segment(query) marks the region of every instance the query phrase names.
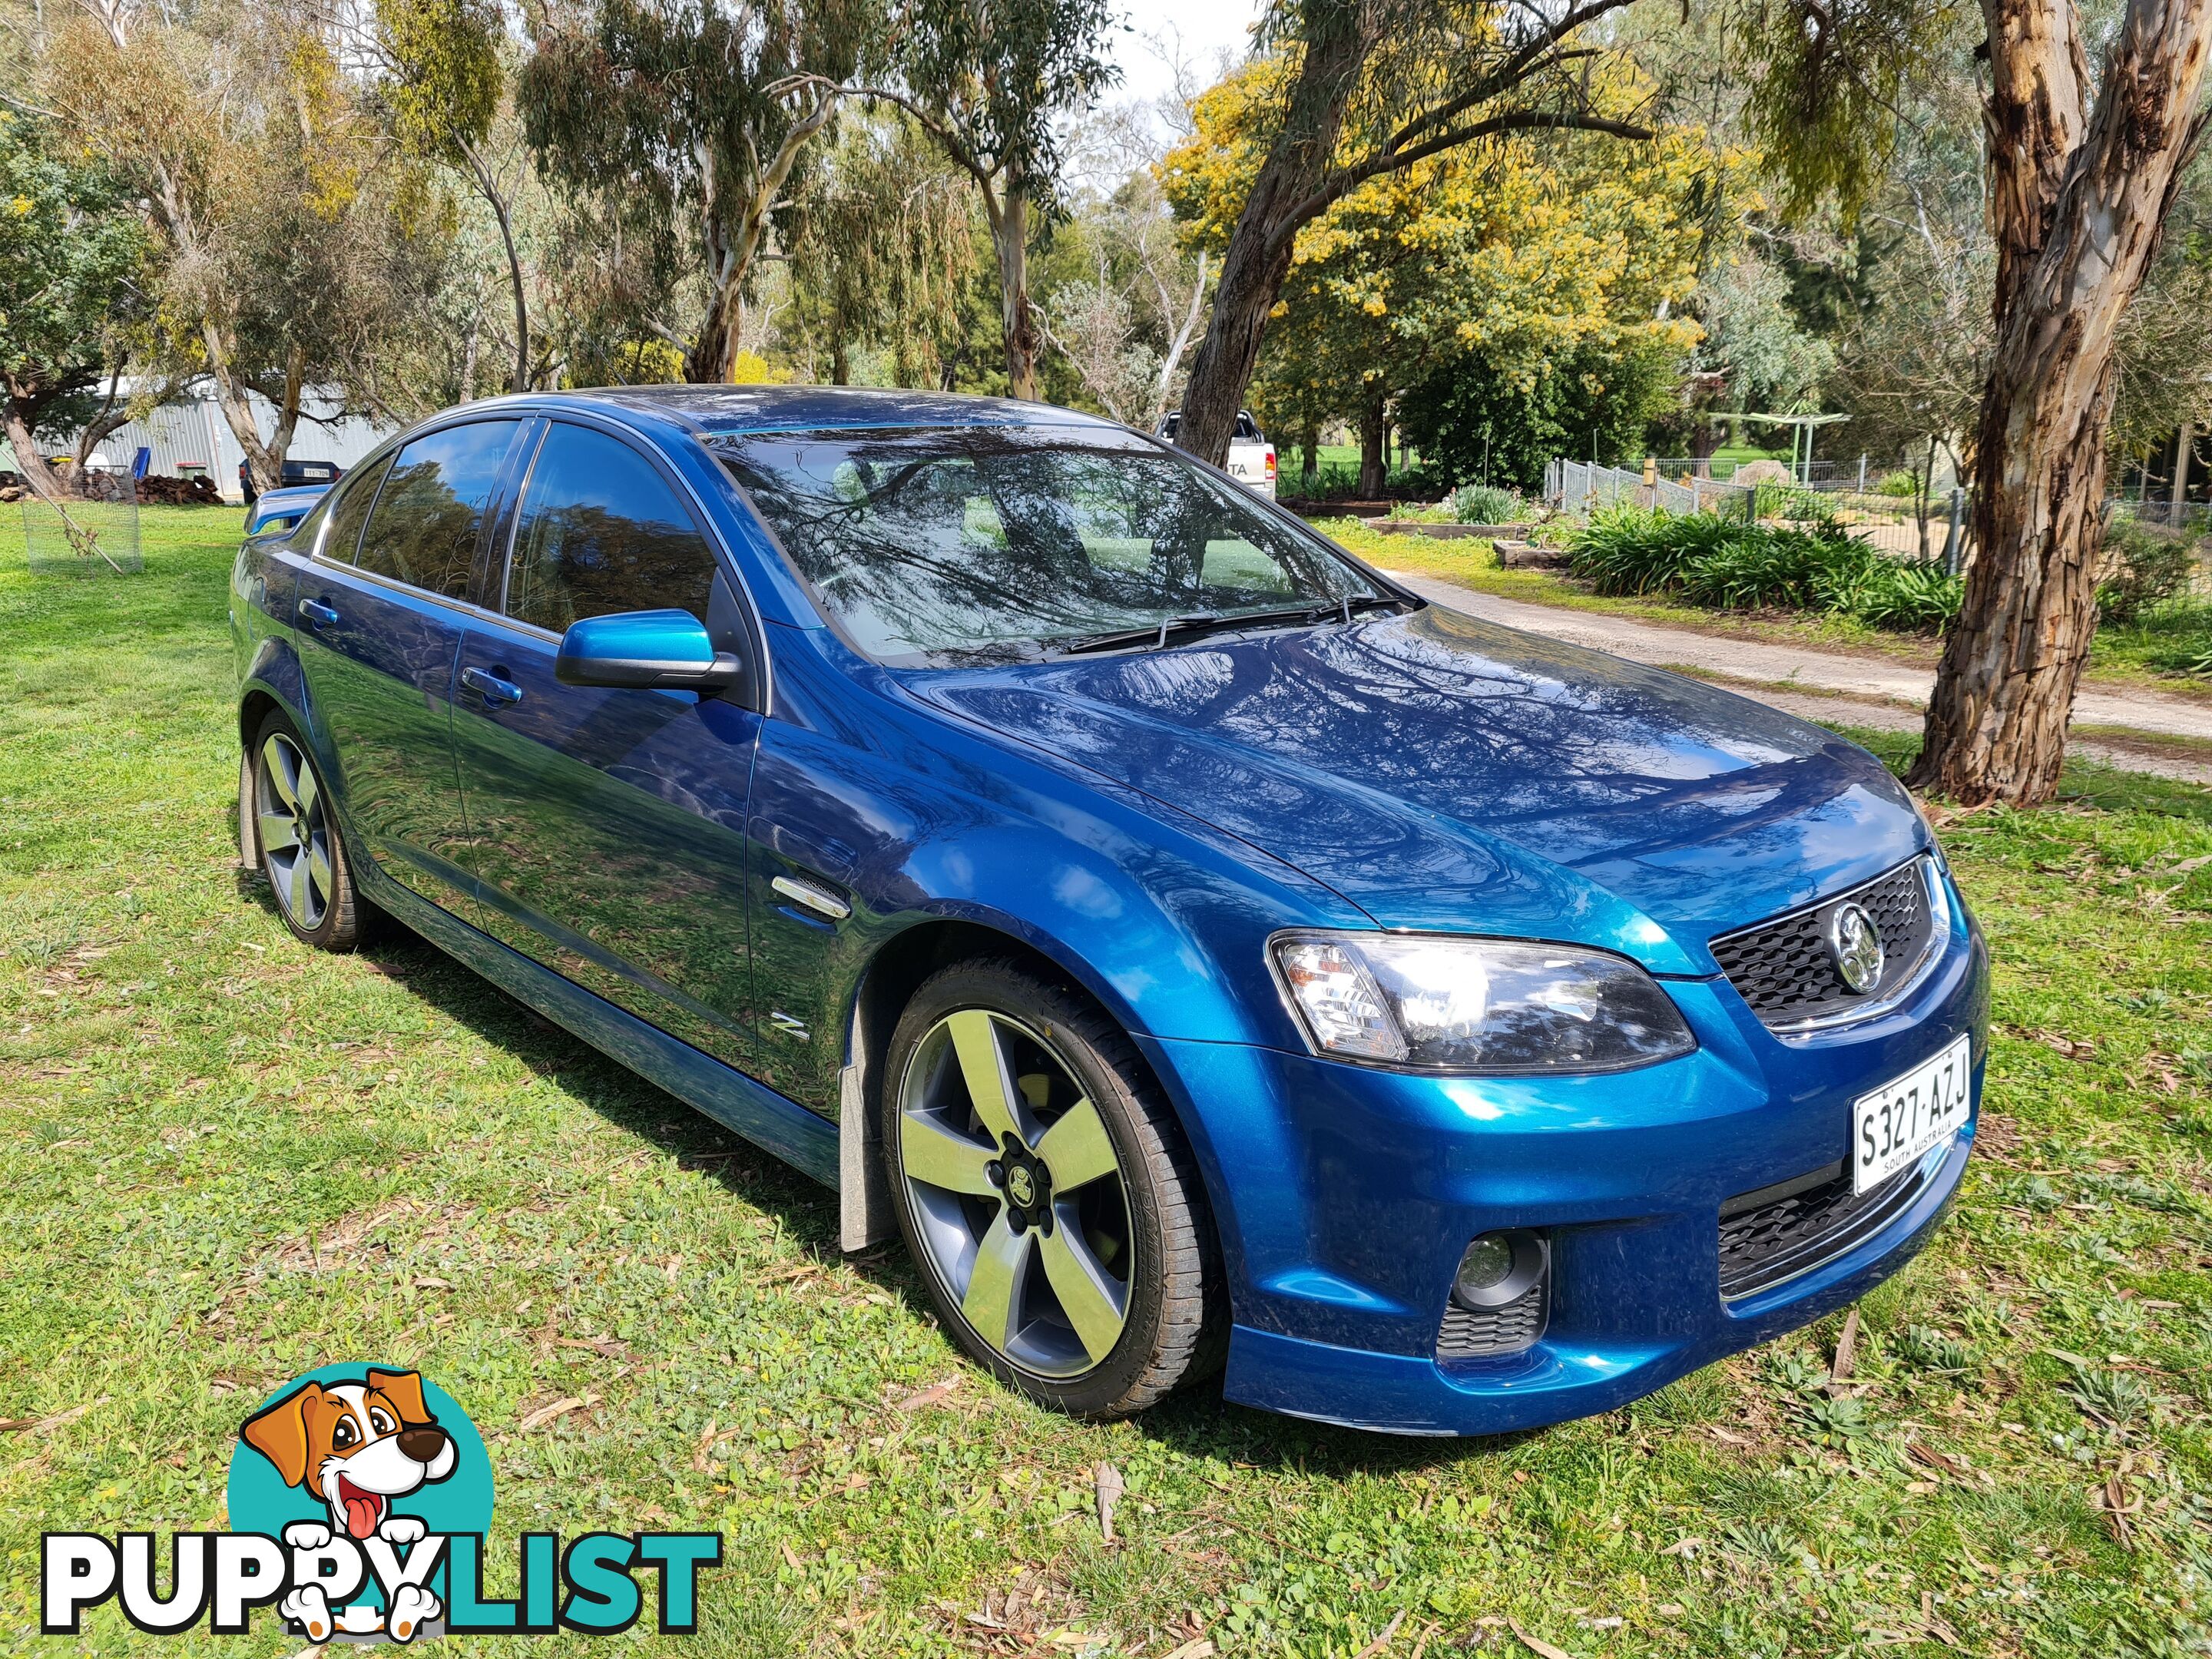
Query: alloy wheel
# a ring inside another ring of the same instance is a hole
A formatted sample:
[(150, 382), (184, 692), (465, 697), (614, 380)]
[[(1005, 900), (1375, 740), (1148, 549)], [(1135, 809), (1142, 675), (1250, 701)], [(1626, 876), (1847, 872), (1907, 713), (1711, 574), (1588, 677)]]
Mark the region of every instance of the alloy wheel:
[(292, 738), (279, 731), (266, 737), (256, 784), (257, 827), (259, 844), (272, 885), (289, 920), (302, 932), (312, 933), (321, 926), (329, 911), (335, 887), (326, 803), (313, 765)]
[(1039, 1376), (1066, 1379), (1095, 1370), (1113, 1352), (1128, 1317), (1133, 1249), (1125, 1176), (1105, 1121), (1065, 1061), (1039, 1033), (998, 1012), (969, 1007), (940, 1018), (915, 1048), (902, 1083), (898, 1121), (899, 1167), (906, 1199), (929, 1265), (976, 1334), (1012, 1364)]

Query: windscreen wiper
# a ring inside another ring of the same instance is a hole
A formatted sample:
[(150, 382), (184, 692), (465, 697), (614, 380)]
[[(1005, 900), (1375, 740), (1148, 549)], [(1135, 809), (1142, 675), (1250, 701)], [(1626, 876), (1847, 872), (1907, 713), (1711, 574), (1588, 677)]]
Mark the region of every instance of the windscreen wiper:
[(1156, 626), (1075, 636), (1057, 644), (1063, 653), (1074, 654), (1147, 645), (1158, 650), (1173, 640), (1251, 626), (1274, 626), (1310, 623), (1333, 614), (1339, 608), (1334, 604), (1274, 611), (1231, 613), (1201, 612), (1166, 618)]
[(1077, 636), (1058, 642), (1052, 647), (1066, 655), (1148, 645), (1154, 649), (1162, 648), (1173, 639), (1195, 637), (1209, 633), (1255, 626), (1305, 625), (1340, 617), (1348, 624), (1355, 613), (1371, 609), (1403, 607), (1410, 602), (1400, 596), (1385, 593), (1346, 597), (1335, 602), (1270, 611), (1228, 613), (1202, 612), (1167, 618), (1157, 626)]

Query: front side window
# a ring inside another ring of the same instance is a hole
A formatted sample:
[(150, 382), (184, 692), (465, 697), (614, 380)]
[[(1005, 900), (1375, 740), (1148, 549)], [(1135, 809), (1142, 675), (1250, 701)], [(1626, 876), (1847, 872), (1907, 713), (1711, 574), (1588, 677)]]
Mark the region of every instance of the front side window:
[(323, 556), (343, 563), (355, 563), (364, 524), (375, 501), (380, 482), (390, 469), (393, 458), (389, 453), (359, 469), (338, 490), (328, 513), (329, 524), (319, 550)]
[(710, 547), (669, 484), (644, 457), (619, 440), (590, 428), (556, 422), (550, 428), (529, 476), (506, 590), (505, 610), (516, 619), (559, 634), (577, 620), (614, 612), (675, 607), (706, 620), (716, 568)]
[(519, 422), (485, 420), (444, 428), (410, 441), (398, 452), (354, 561), (361, 568), (449, 599), (465, 599), (483, 526)]
[(1082, 428), (1040, 428), (749, 434), (714, 440), (715, 449), (849, 638), (872, 657), (901, 665), (1018, 659), (1125, 630), (1155, 628), (1194, 617), (1276, 617), (1381, 599), (1381, 589), (1321, 540), (1262, 512), (1243, 490), (1152, 445)]

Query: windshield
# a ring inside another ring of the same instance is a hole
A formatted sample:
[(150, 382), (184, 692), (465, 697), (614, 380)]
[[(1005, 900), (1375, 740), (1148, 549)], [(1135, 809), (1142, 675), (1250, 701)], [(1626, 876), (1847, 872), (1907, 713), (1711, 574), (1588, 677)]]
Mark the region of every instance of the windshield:
[(1262, 512), (1242, 489), (1149, 444), (1080, 428), (1036, 427), (719, 436), (712, 444), (848, 637), (866, 653), (895, 665), (1021, 659), (1106, 634), (1155, 628), (1198, 616), (1228, 619), (1341, 608), (1383, 597), (1376, 585), (1320, 540)]

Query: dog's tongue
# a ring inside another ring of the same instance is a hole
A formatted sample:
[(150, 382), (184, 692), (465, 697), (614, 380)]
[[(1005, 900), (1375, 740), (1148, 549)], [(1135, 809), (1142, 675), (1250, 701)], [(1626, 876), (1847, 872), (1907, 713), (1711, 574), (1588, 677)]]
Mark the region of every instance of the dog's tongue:
[(377, 1498), (368, 1495), (349, 1492), (343, 1498), (349, 1534), (356, 1540), (366, 1540), (374, 1535), (380, 1504)]

